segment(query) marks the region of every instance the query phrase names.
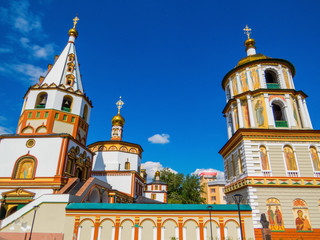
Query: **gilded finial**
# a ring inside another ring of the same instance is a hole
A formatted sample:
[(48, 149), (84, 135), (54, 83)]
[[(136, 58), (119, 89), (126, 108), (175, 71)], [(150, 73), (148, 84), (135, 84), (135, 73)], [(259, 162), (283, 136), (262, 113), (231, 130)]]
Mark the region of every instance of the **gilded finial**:
[(76, 25), (79, 20), (79, 18), (77, 16), (76, 14), (76, 16), (73, 20), (74, 24), (73, 28), (75, 29)]
[(116, 104), (118, 109), (118, 114), (120, 114), (120, 110), (124, 104), (124, 103), (121, 99), (121, 95), (119, 101), (118, 100)]
[(250, 38), (250, 36), (252, 29), (250, 29), (246, 24), (246, 27), (242, 30), (244, 30), (244, 34), (246, 34), (249, 40)]

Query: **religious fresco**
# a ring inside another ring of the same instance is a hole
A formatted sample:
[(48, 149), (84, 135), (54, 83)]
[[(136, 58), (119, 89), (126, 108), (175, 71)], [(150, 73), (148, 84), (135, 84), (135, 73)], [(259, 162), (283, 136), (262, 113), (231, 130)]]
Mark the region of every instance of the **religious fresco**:
[(268, 126), (266, 113), (266, 109), (264, 99), (263, 97), (256, 97), (253, 102), (254, 110), (254, 116), (256, 121), (256, 125), (260, 128), (265, 128)]
[(293, 212), (296, 228), (297, 231), (312, 231), (312, 227), (310, 222), (310, 218), (309, 214), (308, 207), (305, 201), (301, 199), (295, 199), (293, 203)]
[(232, 79), (232, 82), (233, 94), (236, 95), (240, 92), (238, 92), (237, 81), (235, 77)]
[(296, 171), (298, 170), (296, 161), (295, 156), (293, 149), (289, 146), (286, 146), (283, 148), (285, 160), (288, 172), (289, 171)]
[(318, 154), (317, 150), (313, 145), (311, 148), (310, 146), (310, 150), (311, 158), (313, 163), (314, 169), (314, 171), (320, 171), (320, 163)]
[(234, 109), (234, 113), (235, 125), (237, 131), (239, 128), (238, 113), (236, 106)]
[(286, 69), (283, 69), (283, 73), (285, 81), (286, 86), (289, 90), (290, 89), (289, 78), (288, 74)]
[(249, 87), (248, 89), (248, 83), (246, 73), (247, 72), (243, 71), (240, 76), (240, 82), (242, 90), (242, 92), (248, 91)]
[(280, 202), (278, 199), (274, 198), (269, 198), (267, 201), (267, 212), (268, 220), (270, 224), (269, 226), (271, 231), (283, 231), (285, 230), (281, 207)]
[(18, 170), (16, 174), (16, 178), (23, 179), (28, 179), (33, 178), (34, 166), (34, 160), (32, 159), (26, 159), (19, 163), (19, 165)]
[(260, 154), (261, 164), (262, 170), (270, 170), (270, 167), (268, 157), (267, 150), (265, 146), (260, 146)]
[(250, 120), (249, 115), (248, 104), (246, 100), (242, 100), (241, 103), (242, 110), (243, 114), (244, 122), (244, 127), (246, 128), (250, 128)]
[(253, 85), (253, 89), (255, 90), (260, 88), (260, 84), (259, 79), (258, 69), (256, 68), (252, 68), (250, 72), (251, 77)]

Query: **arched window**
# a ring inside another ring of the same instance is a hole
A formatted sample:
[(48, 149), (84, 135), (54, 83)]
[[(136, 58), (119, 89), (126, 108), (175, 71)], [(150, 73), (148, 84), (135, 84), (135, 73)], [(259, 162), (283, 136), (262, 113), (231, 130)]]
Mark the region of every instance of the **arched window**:
[(63, 99), (61, 110), (68, 112), (72, 111), (71, 110), (72, 104), (72, 97), (70, 96), (65, 96)]
[(284, 107), (279, 104), (281, 103), (275, 102), (272, 103), (272, 108), (275, 122), (275, 126), (278, 127), (288, 127), (288, 124), (286, 120), (285, 112)]
[(72, 86), (74, 82), (75, 77), (71, 74), (70, 74), (66, 76), (66, 85), (68, 86)]
[(310, 149), (310, 153), (313, 165), (315, 177), (320, 177), (320, 164), (318, 152), (316, 148), (317, 147), (311, 146)]
[(27, 155), (27, 156), (22, 157), (19, 159), (17, 161), (15, 165), (13, 174), (13, 178), (18, 179), (33, 179), (35, 174), (36, 162), (35, 158), (31, 156)]
[(293, 150), (291, 146), (286, 145), (283, 149), (285, 161), (288, 176), (293, 177), (298, 177), (298, 169), (296, 160), (295, 155)]
[(226, 90), (226, 100), (229, 101), (231, 97), (230, 89), (229, 85), (227, 85)]
[(125, 168), (126, 170), (130, 170), (130, 163), (128, 159), (127, 160), (125, 163)]
[(274, 198), (268, 198), (267, 201), (266, 206), (267, 204), (267, 210), (268, 220), (270, 224), (270, 230), (273, 231), (284, 231), (284, 225), (281, 208), (280, 202), (278, 199)]
[(308, 207), (305, 201), (301, 199), (295, 199), (293, 202), (293, 210), (296, 227), (296, 230), (299, 231), (312, 231), (312, 230), (309, 213), (308, 211)]
[(263, 175), (267, 175), (270, 176), (270, 167), (269, 162), (268, 155), (266, 147), (262, 145), (261, 147), (260, 145), (260, 155), (261, 167)]
[(45, 108), (47, 99), (47, 93), (39, 93), (37, 97), (36, 104), (35, 103), (35, 108)]
[(82, 118), (86, 121), (87, 121), (88, 110), (88, 106), (86, 104), (84, 107), (83, 114)]
[(270, 70), (266, 70), (265, 73), (265, 77), (267, 85), (267, 88), (270, 89), (279, 89), (280, 87), (279, 83), (278, 82), (277, 75), (274, 71)]

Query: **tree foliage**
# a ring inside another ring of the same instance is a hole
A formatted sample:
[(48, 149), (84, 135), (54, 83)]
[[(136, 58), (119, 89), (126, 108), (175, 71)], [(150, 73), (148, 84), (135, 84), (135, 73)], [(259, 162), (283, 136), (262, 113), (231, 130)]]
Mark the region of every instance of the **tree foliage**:
[(200, 180), (198, 175), (188, 175), (184, 176), (184, 174), (180, 173), (173, 173), (167, 168), (160, 170), (160, 180), (164, 182), (168, 185), (167, 193), (168, 197), (168, 203), (196, 204), (203, 203), (205, 199), (200, 196), (203, 191), (200, 185)]

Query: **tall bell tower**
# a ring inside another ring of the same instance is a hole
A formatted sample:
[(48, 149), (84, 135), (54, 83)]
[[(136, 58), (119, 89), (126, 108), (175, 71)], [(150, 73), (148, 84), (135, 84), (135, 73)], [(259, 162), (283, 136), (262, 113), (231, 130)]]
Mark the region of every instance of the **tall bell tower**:
[(241, 59), (235, 68), (229, 71), (222, 80), (222, 87), (226, 94), (226, 104), (223, 110), (227, 123), (228, 140), (219, 153), (223, 156), (225, 173), (227, 183), (225, 189), (228, 203), (233, 203), (232, 196), (236, 194), (243, 194), (245, 202), (251, 205), (255, 230), (256, 239), (262, 239), (261, 233), (260, 216), (265, 213), (269, 222), (273, 237), (285, 238), (290, 237), (306, 237), (310, 235), (320, 237), (319, 219), (320, 209), (320, 164), (319, 160), (320, 140), (320, 131), (313, 129), (306, 102), (307, 95), (302, 91), (295, 89), (294, 83), (295, 69), (292, 63), (286, 60), (268, 57), (260, 53), (256, 53), (255, 40), (250, 37), (251, 30), (247, 25), (244, 30), (247, 36), (245, 43), (247, 56)]
[(79, 34), (75, 28), (78, 20), (77, 16), (74, 20), (74, 26), (69, 31), (69, 39), (66, 46), (53, 65), (49, 64), (47, 76), (40, 78), (38, 83), (28, 89), (24, 97), (24, 102), (18, 125), (16, 134), (0, 135), (0, 190), (1, 198), (0, 219), (7, 217), (28, 203), (45, 194), (57, 193), (72, 177), (77, 177), (83, 182), (91, 176), (92, 157), (93, 153), (86, 147), (86, 143), (90, 114), (92, 106), (91, 102), (86, 95), (83, 89), (77, 56), (75, 48), (75, 40)]

